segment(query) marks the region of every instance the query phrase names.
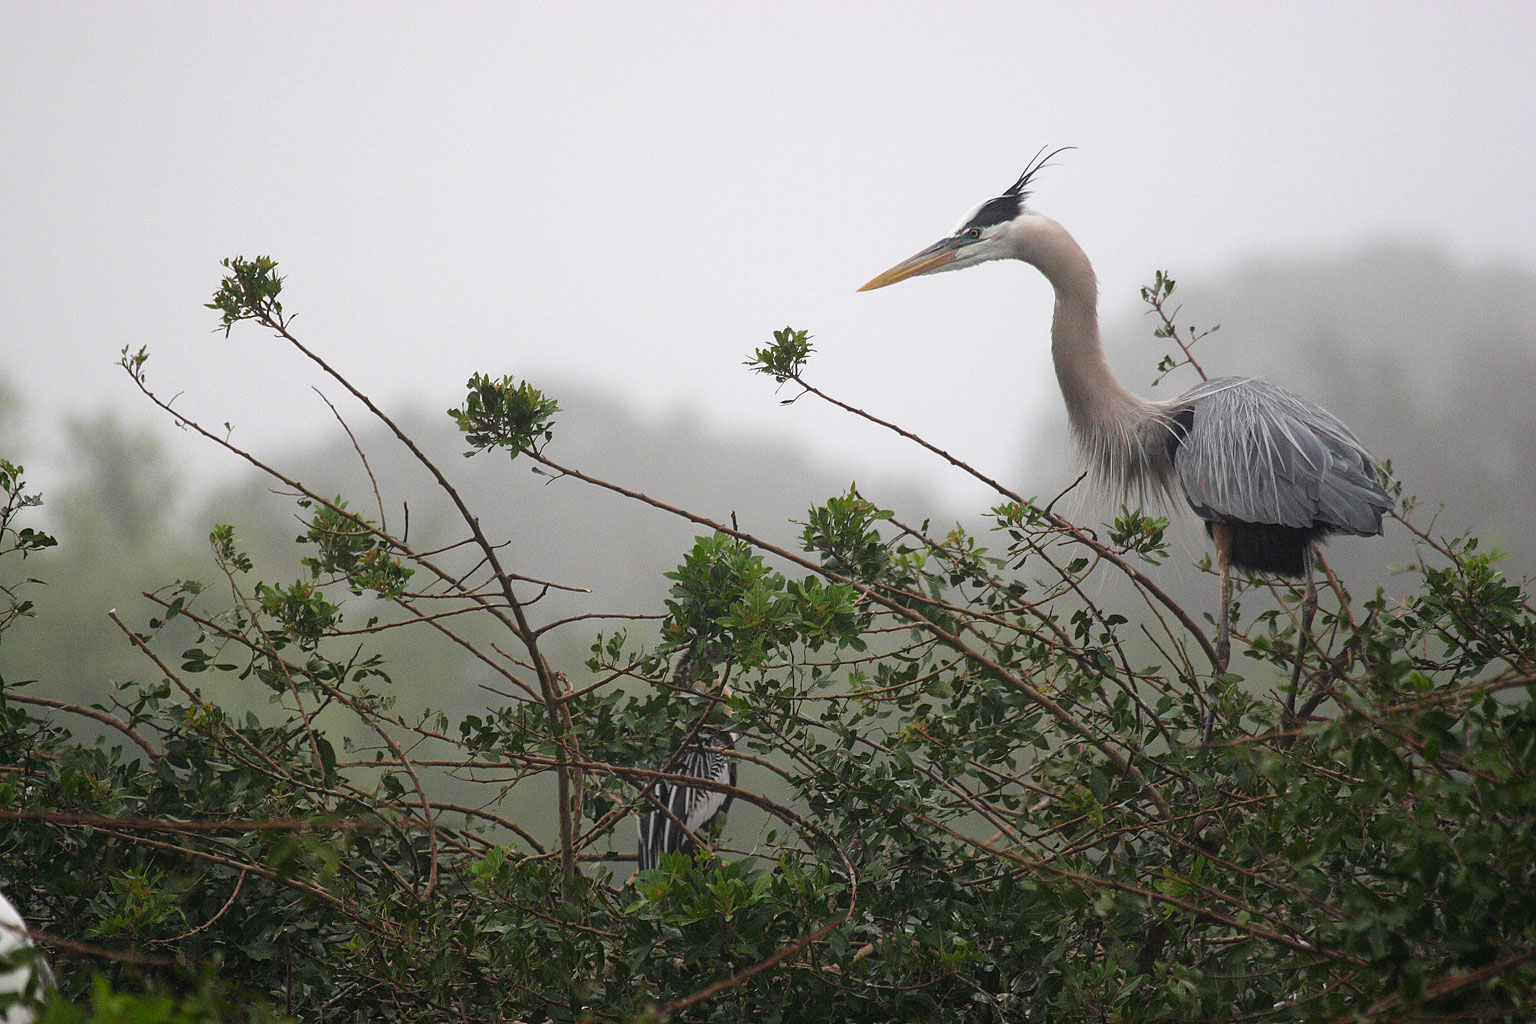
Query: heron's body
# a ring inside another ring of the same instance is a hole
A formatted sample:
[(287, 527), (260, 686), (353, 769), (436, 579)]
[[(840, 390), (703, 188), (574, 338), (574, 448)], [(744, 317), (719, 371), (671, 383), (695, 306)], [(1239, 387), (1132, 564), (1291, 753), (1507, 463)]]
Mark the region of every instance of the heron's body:
[(1228, 377), (1205, 381), (1174, 399), (1156, 403), (1133, 394), (1117, 380), (1104, 358), (1097, 318), (1097, 286), (1089, 259), (1062, 226), (1041, 214), (1021, 213), (1029, 243), (1019, 248), (1053, 285), (1057, 296), (1052, 324), (1052, 355), (1074, 437), (1096, 481), (1114, 493), (1141, 500), (1182, 494), (1195, 513), (1210, 524), (1227, 524), (1231, 533), (1230, 563), (1238, 568), (1303, 576), (1311, 546), (1331, 533), (1380, 534), (1382, 512), (1391, 505), (1376, 480), (1370, 456), (1345, 425), (1323, 409), (1286, 390), (1257, 379)]
[(1226, 613), (1226, 575), (1230, 567), (1295, 576), (1306, 576), (1316, 543), (1331, 534), (1379, 535), (1383, 515), (1392, 503), (1376, 479), (1374, 460), (1346, 427), (1328, 412), (1282, 388), (1252, 378), (1228, 377), (1205, 381), (1172, 401), (1147, 401), (1126, 389), (1110, 370), (1102, 349), (1097, 311), (1097, 282), (1086, 254), (1060, 223), (1026, 208), (1027, 186), (1044, 161), (1036, 161), (1005, 194), (980, 205), (950, 235), (866, 284), (862, 290), (881, 287), (916, 275), (957, 269), (994, 259), (1019, 259), (1037, 268), (1054, 287), (1055, 301), (1051, 330), (1053, 362), (1076, 444), (1097, 484), (1131, 501), (1182, 495), (1213, 536), (1223, 575), (1222, 622)]
[[(666, 810), (654, 809), (639, 818), (638, 866), (641, 871), (658, 867), (663, 854), (673, 852), (692, 852), (696, 847), (695, 839), (714, 819), (728, 810), (733, 798), (730, 794), (711, 789), (661, 781), (654, 786), (656, 801)], [(675, 774), (736, 787), (738, 765), (729, 752), (734, 750), (735, 736), (730, 732), (702, 727), (673, 770)]]
[[(1168, 440), (1175, 475), (1191, 508), (1210, 525), (1227, 524), (1231, 534), (1227, 560), (1235, 567), (1297, 577), (1305, 575), (1314, 544), (1332, 534), (1379, 535), (1383, 513), (1392, 505), (1378, 482), (1372, 460), (1347, 427), (1321, 407), (1262, 380), (1227, 377), (1205, 381), (1172, 403), (1172, 432)], [(1246, 473), (1230, 473), (1231, 465), (1246, 465)]]

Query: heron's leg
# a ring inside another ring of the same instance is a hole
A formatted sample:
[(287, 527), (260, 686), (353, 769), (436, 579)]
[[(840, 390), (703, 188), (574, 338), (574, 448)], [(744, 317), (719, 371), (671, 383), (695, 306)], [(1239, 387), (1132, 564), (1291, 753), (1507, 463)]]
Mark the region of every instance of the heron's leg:
[[(1226, 673), (1230, 658), (1230, 628), (1229, 611), (1231, 600), (1230, 564), (1223, 557), (1220, 561), (1220, 607), (1218, 617), (1218, 634), (1216, 647), (1218, 673)], [(1219, 695), (1214, 684), (1207, 692), (1207, 709), (1203, 733), (1205, 742), (1210, 743), (1214, 737)]]
[(1307, 580), (1301, 607), (1301, 620), (1296, 645), (1295, 661), (1291, 677), (1291, 686), (1285, 702), (1285, 712), (1283, 723), (1286, 729), (1294, 728), (1297, 697), (1306, 649), (1311, 642), (1311, 629), (1317, 606), (1317, 593), (1314, 578), (1309, 561), (1307, 572)]
[[(1233, 538), (1231, 524), (1208, 520), (1207, 527), (1215, 547), (1220, 576), (1219, 607), (1217, 620), (1216, 659), (1216, 674), (1226, 673), (1230, 659), (1230, 629), (1231, 575), (1230, 554)], [(1213, 678), (1212, 685), (1206, 694), (1206, 719), (1204, 725), (1204, 737), (1207, 744), (1213, 739), (1219, 694)]]
[(1225, 673), (1230, 661), (1230, 613), (1231, 591), (1230, 567), (1224, 560), (1220, 567), (1220, 605), (1218, 619), (1218, 634), (1216, 650), (1220, 670)]
[(1218, 611), (1216, 652), (1219, 672), (1226, 672), (1230, 658), (1231, 550), (1233, 542), (1233, 528), (1231, 524), (1211, 520), (1206, 524), (1215, 547), (1220, 576), (1219, 607)]

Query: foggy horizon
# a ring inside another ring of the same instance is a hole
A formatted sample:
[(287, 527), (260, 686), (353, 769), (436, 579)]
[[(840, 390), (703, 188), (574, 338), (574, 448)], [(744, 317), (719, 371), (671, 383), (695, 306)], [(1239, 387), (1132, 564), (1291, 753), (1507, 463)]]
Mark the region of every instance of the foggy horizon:
[[(804, 401), (791, 407), (740, 362), (786, 322), (816, 335), (811, 378), (838, 396), (893, 419), (1005, 478), (1024, 462), (1030, 424), (1059, 408), (1047, 352), (1050, 288), (1028, 268), (1002, 265), (857, 296), (857, 284), (943, 234), (966, 209), (1001, 190), (1041, 145), (1075, 145), (1039, 177), (1032, 205), (1064, 223), (1094, 259), (1108, 331), (1135, 314), (1137, 290), (1160, 268), (1192, 287), (1264, 260), (1348, 254), (1376, 244), (1427, 247), (1462, 267), (1536, 271), (1536, 205), (1530, 202), (1536, 74), (1520, 56), (1536, 29), (1536, 9), (1484, 3), (1447, 15), (1435, 5), (1299, 6), (1279, 13), (1195, 2), (1148, 14), (1103, 4), (1003, 13), (972, 6), (891, 16), (815, 5), (641, 12), (594, 5), (518, 10), (271, 6), (260, 13), (190, 4), (131, 11), (68, 4), (9, 8), (0, 18), (13, 45), (3, 67), (8, 216), (0, 226), (0, 370), (33, 419), (54, 423), (37, 443), (62, 458), (57, 422), (111, 408), (135, 423), (156, 418), (114, 364), (120, 349), (149, 345), (151, 383), (188, 413), (265, 451), (305, 445), (335, 428), (309, 368), (248, 327), (226, 342), (206, 308), (226, 255), (270, 255), (279, 260), (298, 333), (389, 408), (434, 408), (455, 398), (470, 372), (509, 373), (549, 386), (575, 379), (655, 420), (687, 415), (724, 434), (778, 438), (830, 465), (854, 464), (941, 490), (952, 503), (969, 494), (893, 438), (850, 429), (839, 414)], [(1223, 350), (1224, 368), (1242, 373), (1247, 355)], [(179, 457), (202, 459), (162, 423)], [(1115, 366), (1131, 387), (1144, 391), (1134, 367)]]

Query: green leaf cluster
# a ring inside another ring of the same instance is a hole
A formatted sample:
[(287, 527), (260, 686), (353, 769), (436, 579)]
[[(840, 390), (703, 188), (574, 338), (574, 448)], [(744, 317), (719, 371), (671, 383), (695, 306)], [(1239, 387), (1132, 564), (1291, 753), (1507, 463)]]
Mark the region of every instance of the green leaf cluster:
[(235, 324), (249, 319), (269, 325), (283, 324), (283, 308), (279, 299), (284, 279), (276, 273), (277, 262), (269, 257), (260, 256), (253, 259), (234, 257), (223, 260), (222, 265), (230, 272), (221, 279), (219, 288), (206, 307), (220, 312), (220, 323), (227, 337)]
[(859, 610), (860, 597), (852, 586), (811, 576), (793, 580), (768, 566), (749, 544), (723, 533), (698, 537), (678, 568), (666, 575), (673, 582), (661, 633), (670, 648), (694, 648), (715, 653), (715, 661), (726, 655), (742, 666), (762, 666), (796, 643), (815, 651), (827, 643), (861, 647), (861, 630), (866, 618)]
[[(385, 538), (372, 521), (348, 511), (346, 501), (339, 496), (331, 502), (316, 506), (305, 533), (298, 539), (300, 544), (314, 544), (319, 554), (302, 558), (301, 563), (310, 569), (313, 579), (327, 576), (345, 578), (352, 593), (358, 595), (368, 591), (387, 599), (400, 597), (414, 572), (391, 549)], [(300, 504), (307, 507), (314, 504), (306, 501)]]
[(808, 332), (787, 327), (773, 332), (774, 344), (756, 349), (753, 356), (744, 363), (755, 372), (771, 376), (780, 384), (800, 377), (813, 349)]
[[(27, 493), (23, 467), (0, 458), (0, 567), (4, 567), (10, 555), (16, 555), (23, 561), (33, 554), (56, 545), (57, 541), (53, 536), (34, 527), (19, 525), (20, 517), (29, 509), (39, 506), (43, 502), (39, 493)], [(15, 619), (34, 615), (34, 603), (23, 595), (24, 589), (39, 582), (31, 577), (13, 578), (8, 569), (0, 578), (0, 640), (5, 630)], [(5, 680), (0, 671), (0, 685)]]
[(491, 447), (506, 449), (514, 459), (521, 452), (536, 451), (552, 438), (553, 417), (560, 410), (557, 402), (526, 382), (505, 376), (498, 379), (475, 373), (467, 383), (468, 391), (461, 407), (448, 411), (472, 447), (466, 458)]

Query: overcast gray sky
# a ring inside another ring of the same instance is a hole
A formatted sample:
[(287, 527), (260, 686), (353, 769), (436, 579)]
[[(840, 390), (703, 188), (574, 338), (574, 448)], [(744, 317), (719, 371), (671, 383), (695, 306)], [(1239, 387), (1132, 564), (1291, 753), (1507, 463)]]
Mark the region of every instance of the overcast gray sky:
[(783, 435), (875, 474), (903, 465), (900, 446), (806, 402), (782, 409), (769, 383), (744, 372), (745, 353), (785, 322), (813, 330), (822, 349), (811, 375), (839, 396), (908, 425), (1006, 478), (1019, 466), (1027, 423), (1055, 395), (1046, 343), (1050, 291), (1028, 268), (999, 264), (856, 296), (857, 285), (946, 232), (967, 208), (1003, 188), (1041, 145), (1077, 145), (1040, 177), (1034, 205), (1067, 224), (1097, 264), (1106, 316), (1127, 316), (1154, 268), (1205, 279), (1247, 256), (1338, 251), (1391, 237), (1436, 243), (1463, 260), (1536, 267), (1536, 3), (1096, 3), (631, 4), (6, 3), (0, 10), (0, 369), (41, 414), (113, 405), (144, 411), (113, 362), (122, 346), (150, 345), (154, 383), (212, 422), (232, 421), (246, 444), (289, 439), (330, 424), (308, 368), (253, 331), (214, 335), (208, 301), (222, 256), (272, 254), (287, 274), (299, 332), (388, 403), (446, 408), (473, 370), (597, 384), (660, 416), (691, 406), (719, 431)]

